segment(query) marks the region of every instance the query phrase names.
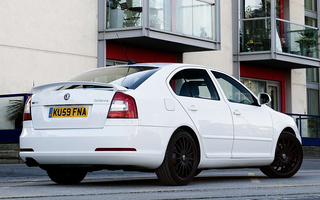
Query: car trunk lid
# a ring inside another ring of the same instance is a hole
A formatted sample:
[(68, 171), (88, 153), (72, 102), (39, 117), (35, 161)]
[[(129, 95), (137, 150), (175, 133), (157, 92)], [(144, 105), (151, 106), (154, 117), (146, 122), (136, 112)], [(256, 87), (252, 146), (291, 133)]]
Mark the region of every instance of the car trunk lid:
[(82, 89), (75, 89), (61, 90), (37, 93), (33, 95), (31, 103), (31, 112), (34, 129), (43, 129), (88, 128), (103, 128), (106, 120), (111, 102), (114, 95), (115, 91), (110, 88), (84, 88)]

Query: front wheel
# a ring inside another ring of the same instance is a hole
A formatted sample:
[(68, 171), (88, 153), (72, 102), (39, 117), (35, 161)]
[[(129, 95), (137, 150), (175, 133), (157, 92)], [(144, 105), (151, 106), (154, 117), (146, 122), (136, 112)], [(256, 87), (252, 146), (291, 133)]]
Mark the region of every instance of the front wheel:
[(59, 184), (64, 184), (62, 185), (69, 184), (76, 184), (81, 182), (85, 177), (87, 173), (88, 172), (80, 169), (69, 168), (63, 169), (64, 168), (59, 169), (55, 169), (51, 168), (53, 169), (47, 169), (47, 173), (51, 180)]
[(296, 137), (289, 133), (284, 133), (280, 135), (280, 136), (277, 143), (274, 161), (268, 166), (262, 167), (260, 169), (263, 173), (269, 177), (276, 178), (288, 178), (293, 176), (299, 170), (302, 163), (303, 157), (303, 152), (301, 144)]
[(173, 186), (182, 185), (187, 185), (192, 180), (195, 175), (197, 171), (197, 167), (199, 162), (199, 154), (197, 146), (194, 140), (191, 135), (187, 132), (183, 130), (179, 130), (175, 132), (169, 142), (166, 152), (164, 160), (162, 164), (156, 171), (157, 176), (160, 181), (166, 185), (175, 185)]

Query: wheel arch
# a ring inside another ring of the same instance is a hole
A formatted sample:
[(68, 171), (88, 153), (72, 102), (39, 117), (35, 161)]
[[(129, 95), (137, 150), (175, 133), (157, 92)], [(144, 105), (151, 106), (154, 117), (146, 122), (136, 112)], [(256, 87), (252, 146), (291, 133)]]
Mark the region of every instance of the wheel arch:
[(280, 134), (280, 135), (283, 134), (290, 134), (296, 137), (297, 137), (296, 133), (295, 132), (291, 127), (287, 127), (285, 128), (284, 128)]
[(199, 139), (197, 135), (193, 129), (187, 126), (180, 126), (180, 127), (176, 129), (172, 135), (177, 131), (179, 130), (183, 130), (189, 133), (192, 137), (196, 144), (199, 156), (199, 162), (200, 164), (201, 156), (201, 152), (200, 143)]

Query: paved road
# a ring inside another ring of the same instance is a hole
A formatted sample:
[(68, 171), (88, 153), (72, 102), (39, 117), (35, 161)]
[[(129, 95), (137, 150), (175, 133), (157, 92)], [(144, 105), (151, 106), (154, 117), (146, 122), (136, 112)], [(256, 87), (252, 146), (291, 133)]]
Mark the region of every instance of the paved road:
[(194, 179), (192, 183), (186, 186), (170, 187), (161, 185), (154, 173), (125, 172), (121, 171), (101, 171), (90, 173), (81, 184), (65, 186), (58, 185), (50, 181), (45, 172), (38, 168), (29, 168), (24, 165), (0, 165), (0, 199), (34, 199), (49, 200), (66, 199), (71, 200), (94, 199), (190, 199), (277, 199), (281, 200), (296, 199), (320, 199), (320, 158), (314, 158), (310, 159), (305, 159), (301, 169), (294, 177), (287, 179), (272, 179), (265, 176), (257, 169), (208, 170), (202, 172), (199, 176)]

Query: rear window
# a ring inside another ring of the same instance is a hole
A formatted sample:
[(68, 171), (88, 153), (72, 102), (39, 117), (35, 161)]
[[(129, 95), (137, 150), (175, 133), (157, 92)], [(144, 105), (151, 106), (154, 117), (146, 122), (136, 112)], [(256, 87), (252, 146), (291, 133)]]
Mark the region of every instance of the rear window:
[(84, 73), (70, 80), (71, 81), (82, 81), (91, 82), (108, 83), (113, 84), (120, 85), (129, 89), (135, 89), (159, 69), (159, 68), (154, 67), (124, 66), (118, 67), (108, 67), (95, 70)]

